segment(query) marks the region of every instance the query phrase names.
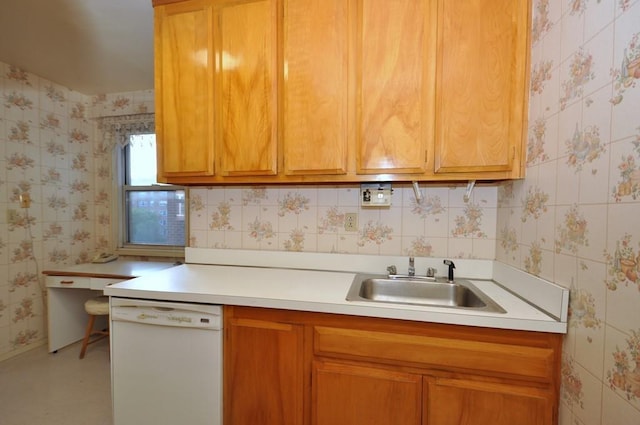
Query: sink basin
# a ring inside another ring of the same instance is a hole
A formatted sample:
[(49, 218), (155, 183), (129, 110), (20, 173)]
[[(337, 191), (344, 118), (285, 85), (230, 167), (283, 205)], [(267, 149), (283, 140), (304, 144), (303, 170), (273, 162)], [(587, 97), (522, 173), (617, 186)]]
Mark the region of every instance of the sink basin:
[(468, 281), (464, 280), (459, 280), (452, 283), (445, 281), (427, 281), (422, 279), (375, 277), (358, 275), (354, 280), (347, 296), (347, 301), (363, 301), (445, 307), (505, 313), (502, 308)]

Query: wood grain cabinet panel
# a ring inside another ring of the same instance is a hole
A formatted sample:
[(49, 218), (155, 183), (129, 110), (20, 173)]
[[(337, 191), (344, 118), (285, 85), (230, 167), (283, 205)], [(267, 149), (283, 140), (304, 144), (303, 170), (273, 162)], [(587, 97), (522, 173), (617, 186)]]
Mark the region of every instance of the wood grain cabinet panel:
[(422, 416), (422, 379), (421, 375), (375, 368), (328, 362), (314, 362), (313, 371), (313, 388), (312, 425), (386, 425), (391, 424), (420, 425)]
[(214, 173), (213, 59), (212, 32), (213, 10), (209, 2), (201, 0), (192, 0), (155, 7), (155, 68), (156, 130), (159, 182), (171, 176), (208, 176)]
[(350, 114), (349, 62), (350, 40), (349, 0), (284, 0), (283, 93), (284, 108), (283, 119), (284, 172), (288, 175), (323, 174), (346, 174), (348, 167), (348, 145), (353, 140), (349, 130)]
[(303, 381), (302, 328), (296, 325), (250, 319), (234, 318), (230, 316), (225, 321), (224, 370), (224, 424), (237, 425), (276, 424), (289, 425), (301, 425), (303, 421)]
[(222, 176), (276, 175), (277, 171), (277, 86), (276, 82), (277, 64), (277, 36), (276, 19), (278, 11), (276, 0), (257, 0), (248, 2), (226, 1), (216, 1), (215, 16), (216, 87), (218, 88), (215, 107), (219, 125), (215, 126), (218, 143), (217, 157)]
[(549, 394), (536, 388), (459, 379), (437, 379), (427, 379), (428, 393), (426, 413), (427, 418), (426, 425), (511, 425), (515, 424), (548, 425), (554, 424), (557, 419)]
[(438, 0), (438, 44), (436, 98), (435, 173), (468, 173), (505, 172), (505, 177), (523, 177), (523, 148), (526, 137), (526, 94), (528, 90), (528, 74), (527, 70), (529, 30), (529, 2), (520, 0), (478, 0), (456, 1)]
[(432, 131), (433, 68), (435, 56), (432, 31), (435, 27), (435, 16), (431, 0), (359, 0), (358, 5), (357, 40), (357, 146), (357, 172), (363, 174), (398, 173), (424, 173), (427, 169), (427, 150), (433, 138)]
[(372, 360), (393, 364), (412, 364), (427, 367), (444, 364), (451, 370), (472, 370), (476, 373), (481, 373), (517, 377), (521, 379), (544, 381), (553, 373), (555, 358), (553, 349), (549, 347), (538, 347), (522, 346), (515, 343), (498, 343), (457, 339), (453, 336), (445, 337), (421, 336), (345, 328), (315, 326), (314, 331), (315, 352), (319, 355), (346, 355), (364, 360)]

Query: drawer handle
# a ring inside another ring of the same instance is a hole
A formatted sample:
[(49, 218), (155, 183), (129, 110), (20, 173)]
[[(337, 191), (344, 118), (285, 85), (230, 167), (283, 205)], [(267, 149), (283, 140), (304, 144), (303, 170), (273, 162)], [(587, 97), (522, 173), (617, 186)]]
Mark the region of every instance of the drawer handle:
[(67, 285), (72, 284), (75, 282), (72, 280), (61, 280), (60, 283), (63, 284)]

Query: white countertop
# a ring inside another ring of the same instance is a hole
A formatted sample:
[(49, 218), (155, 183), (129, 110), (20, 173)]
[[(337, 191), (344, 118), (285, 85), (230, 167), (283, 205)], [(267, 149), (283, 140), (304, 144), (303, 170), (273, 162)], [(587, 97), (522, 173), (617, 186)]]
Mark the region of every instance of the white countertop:
[(123, 260), (119, 259), (114, 261), (106, 263), (86, 263), (54, 269), (44, 270), (42, 274), (53, 276), (78, 276), (102, 278), (116, 278), (129, 279), (143, 276), (147, 274), (173, 267), (175, 263), (167, 262), (135, 261)]
[[(436, 307), (353, 301), (346, 301), (346, 295), (357, 273), (340, 271), (306, 270), (277, 267), (255, 267), (244, 265), (184, 264), (113, 285), (105, 289), (105, 294), (111, 296), (171, 301), (260, 307), (398, 319), (495, 328), (563, 333), (567, 330), (565, 292), (553, 290), (553, 296), (565, 297), (558, 303), (554, 302), (549, 305), (561, 305), (560, 320), (535, 307), (491, 280), (476, 280), (482, 277), (471, 276), (472, 283), (501, 306), (507, 313), (497, 313), (445, 307)], [(259, 253), (243, 251), (242, 259), (248, 262), (254, 254), (255, 263), (260, 265)], [(215, 258), (217, 262), (239, 262)]]

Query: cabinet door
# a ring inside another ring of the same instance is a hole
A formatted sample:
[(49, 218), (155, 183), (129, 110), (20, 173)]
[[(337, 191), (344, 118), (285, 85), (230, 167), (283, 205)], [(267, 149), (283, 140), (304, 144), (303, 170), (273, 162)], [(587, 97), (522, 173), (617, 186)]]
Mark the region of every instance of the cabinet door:
[(369, 367), (364, 367), (345, 364), (316, 361), (313, 366), (312, 400), (312, 425), (389, 425), (420, 425), (422, 416), (422, 379), (420, 375)]
[(425, 173), (427, 164), (427, 149), (433, 138), (433, 75), (435, 55), (434, 35), (435, 23), (432, 0), (358, 0), (357, 47), (357, 60), (356, 69), (358, 85), (357, 90), (357, 172), (361, 174), (400, 173)]
[(219, 143), (216, 155), (220, 168), (220, 174), (226, 176), (273, 175), (277, 173), (277, 86), (276, 82), (277, 44), (277, 0), (218, 1), (215, 7), (216, 31), (215, 35), (216, 69), (216, 135)]
[(192, 0), (155, 7), (155, 48), (156, 128), (158, 163), (158, 172), (160, 179), (173, 176), (202, 176), (214, 174), (213, 93), (213, 58), (212, 9), (208, 1)]
[(554, 423), (555, 407), (551, 400), (549, 393), (545, 394), (541, 389), (511, 385), (464, 380), (442, 379), (428, 379), (427, 412), (427, 425), (514, 425), (550, 425)]
[(240, 425), (273, 424), (290, 425), (301, 425), (303, 420), (303, 336), (302, 327), (294, 325), (240, 318), (233, 318), (225, 321), (224, 368), (224, 424)]
[(348, 83), (349, 45), (349, 10), (351, 2), (343, 0), (284, 0), (284, 97), (283, 137), (285, 174), (345, 174), (347, 169), (348, 142), (352, 139), (349, 129), (350, 114), (350, 88)]
[(514, 172), (507, 177), (521, 177), (521, 158), (526, 128), (526, 112), (528, 36), (529, 2), (525, 0), (476, 0), (456, 1), (438, 0), (439, 15), (436, 120), (436, 150), (435, 173), (478, 172)]

